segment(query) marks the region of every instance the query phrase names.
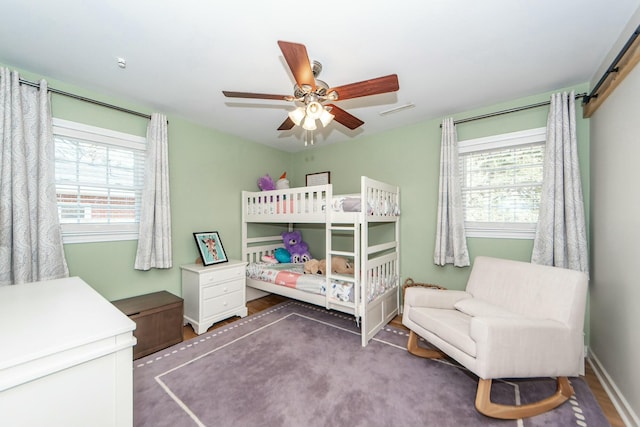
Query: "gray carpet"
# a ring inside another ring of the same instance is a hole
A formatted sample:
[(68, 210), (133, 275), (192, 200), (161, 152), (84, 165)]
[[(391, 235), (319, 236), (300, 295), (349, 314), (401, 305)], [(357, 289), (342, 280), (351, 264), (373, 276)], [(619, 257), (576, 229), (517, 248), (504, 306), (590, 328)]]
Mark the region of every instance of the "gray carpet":
[[(477, 378), (451, 361), (426, 360), (410, 355), (405, 349), (407, 337), (404, 331), (387, 326), (363, 349), (353, 317), (297, 302), (286, 302), (260, 313), (240, 320), (134, 362), (134, 426), (204, 426), (213, 427), (258, 426), (262, 427), (281, 426), (303, 427), (326, 426), (444, 427), (449, 426), (610, 426), (583, 378), (570, 378), (577, 395), (552, 412), (519, 421), (496, 420), (480, 415), (474, 407)], [(556, 382), (551, 379), (522, 381), (494, 381), (492, 400), (501, 403), (514, 403), (517, 395), (523, 404), (552, 393)]]

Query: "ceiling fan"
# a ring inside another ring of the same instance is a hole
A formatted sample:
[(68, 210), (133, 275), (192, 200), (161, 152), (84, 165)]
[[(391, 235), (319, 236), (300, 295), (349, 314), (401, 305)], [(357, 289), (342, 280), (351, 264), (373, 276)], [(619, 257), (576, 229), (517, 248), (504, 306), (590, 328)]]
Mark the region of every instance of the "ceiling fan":
[(329, 124), (333, 119), (352, 130), (362, 126), (364, 122), (334, 104), (337, 101), (391, 92), (399, 90), (398, 78), (395, 74), (335, 87), (331, 87), (321, 80), (317, 79), (322, 69), (322, 65), (317, 61), (310, 63), (305, 45), (283, 41), (278, 41), (279, 46), (296, 82), (293, 95), (279, 95), (245, 92), (223, 91), (225, 97), (280, 100), (295, 102), (302, 105), (291, 111), (283, 123), (279, 126), (277, 130), (288, 130), (297, 125), (301, 126), (308, 131), (316, 130), (316, 120), (320, 120), (323, 126)]

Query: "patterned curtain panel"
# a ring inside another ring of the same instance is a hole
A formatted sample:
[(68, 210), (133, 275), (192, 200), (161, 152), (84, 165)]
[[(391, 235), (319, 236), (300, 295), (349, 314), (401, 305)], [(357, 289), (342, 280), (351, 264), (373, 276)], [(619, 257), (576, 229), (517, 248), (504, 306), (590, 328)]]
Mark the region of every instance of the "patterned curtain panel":
[(39, 89), (19, 84), (19, 73), (0, 67), (0, 285), (16, 284), (67, 277), (68, 269), (64, 254), (56, 200), (54, 144), (50, 104), (46, 81), (42, 80)]
[(142, 201), (138, 245), (134, 269), (147, 270), (151, 268), (172, 268), (172, 263), (170, 197), (169, 182), (168, 153), (168, 129), (166, 116), (158, 113), (153, 113), (147, 129), (147, 154), (145, 164), (145, 180)]
[(459, 171), (459, 166), (456, 130), (452, 118), (445, 118), (442, 124), (442, 132), (440, 166), (439, 187), (439, 195), (437, 217), (436, 242), (434, 256), (434, 264), (439, 265), (452, 264), (458, 267), (469, 266), (470, 264), (466, 240)]
[(552, 94), (547, 126), (547, 137), (543, 170), (543, 184), (539, 217), (531, 260), (533, 263), (556, 266), (584, 272), (588, 274), (588, 256), (583, 196), (582, 192), (577, 147), (575, 108), (575, 96), (573, 92)]

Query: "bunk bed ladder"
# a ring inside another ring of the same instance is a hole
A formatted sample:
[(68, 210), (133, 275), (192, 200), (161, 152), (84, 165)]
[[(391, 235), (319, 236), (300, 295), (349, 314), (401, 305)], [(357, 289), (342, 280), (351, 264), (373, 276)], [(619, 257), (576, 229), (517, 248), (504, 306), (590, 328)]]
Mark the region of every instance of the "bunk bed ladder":
[[(327, 272), (327, 287), (334, 280), (353, 283), (354, 293), (354, 303), (344, 303), (345, 306), (354, 306), (354, 315), (359, 328), (360, 326), (360, 316), (361, 316), (359, 304), (360, 298), (360, 287), (356, 285), (358, 284), (356, 278), (360, 277), (360, 268), (359, 249), (358, 245), (359, 241), (359, 227), (357, 223), (346, 225), (329, 223), (327, 226), (327, 252), (326, 256)], [(354, 275), (343, 275), (331, 272), (331, 256), (341, 256), (353, 260), (354, 271)], [(341, 251), (332, 249), (332, 239), (334, 232), (349, 232), (353, 233), (352, 251)], [(333, 300), (331, 301), (327, 300), (328, 308), (332, 308), (328, 305), (343, 305), (338, 301)]]

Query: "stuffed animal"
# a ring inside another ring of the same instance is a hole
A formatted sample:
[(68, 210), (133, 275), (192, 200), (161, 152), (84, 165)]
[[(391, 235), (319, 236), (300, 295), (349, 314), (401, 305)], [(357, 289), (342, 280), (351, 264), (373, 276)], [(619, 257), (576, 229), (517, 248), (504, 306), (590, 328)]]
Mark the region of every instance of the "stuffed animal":
[(290, 253), (287, 249), (283, 248), (277, 248), (274, 253), (274, 256), (276, 260), (280, 263), (287, 263), (291, 262), (291, 257)]
[[(339, 274), (354, 274), (354, 270), (353, 265), (350, 261), (343, 257), (338, 256), (334, 256), (332, 259), (332, 272)], [(304, 263), (304, 274), (317, 274), (326, 275), (326, 260), (324, 259), (318, 260), (312, 259)]]
[(320, 261), (316, 259), (310, 259), (304, 263), (304, 273), (307, 274), (322, 274), (320, 271)]
[(270, 174), (265, 174), (265, 175), (259, 178), (257, 183), (260, 190), (265, 191), (274, 190), (276, 189), (276, 185), (273, 180), (269, 175)]
[(287, 232), (282, 232), (282, 234), (284, 245), (291, 255), (291, 262), (296, 263), (303, 263), (308, 260), (312, 258), (309, 252), (308, 248), (308, 244), (302, 240), (301, 231), (295, 231)]
[(261, 258), (262, 262), (271, 264), (275, 264), (279, 263), (279, 262), (274, 255), (263, 255)]
[(284, 243), (284, 247), (288, 250), (302, 242), (302, 237), (301, 232), (296, 230), (297, 231), (286, 231), (281, 234)]
[(289, 181), (286, 177), (286, 170), (280, 177), (276, 183), (275, 184), (276, 189), (280, 190), (289, 188)]
[(352, 262), (343, 257), (339, 256), (333, 256), (331, 258), (332, 272), (339, 274), (347, 274), (354, 275), (354, 268)]
[(305, 242), (301, 242), (296, 245), (290, 248), (291, 260), (292, 263), (304, 263), (312, 259), (310, 252), (308, 250), (308, 246)]

